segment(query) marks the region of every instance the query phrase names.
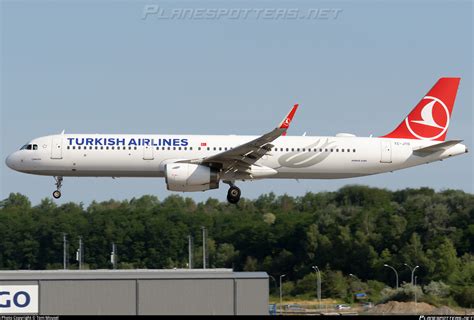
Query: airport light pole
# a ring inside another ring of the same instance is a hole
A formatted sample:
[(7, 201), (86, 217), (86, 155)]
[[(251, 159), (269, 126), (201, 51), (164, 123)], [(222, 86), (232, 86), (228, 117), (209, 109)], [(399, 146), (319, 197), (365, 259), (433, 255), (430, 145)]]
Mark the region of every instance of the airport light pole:
[(206, 269), (206, 238), (206, 229), (203, 225), (201, 228), (202, 229), (203, 247), (203, 269)]
[(189, 269), (192, 269), (192, 236), (190, 235), (188, 235), (188, 265)]
[[(356, 275), (355, 275), (351, 273), (350, 272), (349, 276), (354, 278), (358, 283), (359, 279)], [(360, 289), (361, 291), (361, 288)]]
[(66, 270), (67, 268), (67, 237), (66, 239), (67, 234), (65, 233), (63, 233), (63, 269)]
[(385, 267), (391, 268), (395, 273), (396, 277), (396, 289), (400, 288), (399, 287), (398, 273), (395, 268), (387, 264), (384, 264), (384, 268)]
[(276, 288), (277, 286), (277, 282), (275, 278), (271, 275), (269, 273), (269, 277), (274, 281), (275, 285)]
[(286, 276), (286, 274), (282, 274), (284, 275), (280, 275), (280, 315), (282, 315), (282, 278)]
[(116, 247), (115, 243), (112, 243), (111, 261), (111, 262), (114, 270), (115, 269), (117, 268), (117, 258)]
[(414, 273), (417, 268), (419, 268), (419, 266), (418, 265), (413, 268), (412, 268), (406, 263), (403, 264), (408, 267), (411, 271), (411, 284), (413, 287), (414, 281)]
[(83, 257), (83, 250), (82, 245), (83, 247), (82, 240), (82, 236), (79, 236), (79, 249), (77, 251), (76, 258), (79, 264), (79, 270), (83, 269), (82, 268)]
[(318, 267), (316, 266), (312, 266), (312, 267), (317, 273), (317, 296), (319, 304), (319, 309), (321, 309), (321, 280), (320, 271)]

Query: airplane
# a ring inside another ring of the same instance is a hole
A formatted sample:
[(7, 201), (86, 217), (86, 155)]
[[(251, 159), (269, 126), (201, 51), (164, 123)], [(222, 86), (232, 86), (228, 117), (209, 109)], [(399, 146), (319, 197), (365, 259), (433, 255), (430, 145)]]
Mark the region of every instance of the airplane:
[(352, 134), (340, 133), (335, 136), (286, 136), (287, 131), (298, 107), (296, 103), (276, 128), (260, 136), (216, 135), (75, 134), (59, 134), (35, 138), (7, 157), (6, 163), (9, 168), (20, 172), (54, 177), (56, 189), (53, 193), (54, 198), (61, 198), (62, 177), (164, 177), (168, 190), (186, 192), (204, 191), (219, 188), (220, 181), (229, 185), (227, 201), (235, 205), (241, 197), (241, 190), (235, 185), (236, 181), (264, 179), (336, 179), (358, 177), (394, 171), (442, 160), (469, 152), (461, 140), (445, 140), (460, 79), (453, 77), (440, 78), (393, 132), (379, 137), (357, 137)]

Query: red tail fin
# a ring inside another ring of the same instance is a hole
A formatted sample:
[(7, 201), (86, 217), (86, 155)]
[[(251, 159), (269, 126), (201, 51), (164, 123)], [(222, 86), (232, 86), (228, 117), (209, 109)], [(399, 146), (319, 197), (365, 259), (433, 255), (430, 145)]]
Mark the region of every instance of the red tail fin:
[(444, 141), (446, 136), (460, 80), (460, 78), (440, 78), (437, 82), (415, 107), (411, 112), (394, 131), (382, 137), (391, 138), (416, 139), (429, 140)]

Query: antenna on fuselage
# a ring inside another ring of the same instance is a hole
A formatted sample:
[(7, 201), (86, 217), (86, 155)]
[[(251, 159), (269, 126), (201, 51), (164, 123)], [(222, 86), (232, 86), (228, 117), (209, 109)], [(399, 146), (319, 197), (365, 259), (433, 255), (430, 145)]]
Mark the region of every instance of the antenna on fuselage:
[(63, 135), (65, 133), (65, 129), (64, 128), (60, 134)]

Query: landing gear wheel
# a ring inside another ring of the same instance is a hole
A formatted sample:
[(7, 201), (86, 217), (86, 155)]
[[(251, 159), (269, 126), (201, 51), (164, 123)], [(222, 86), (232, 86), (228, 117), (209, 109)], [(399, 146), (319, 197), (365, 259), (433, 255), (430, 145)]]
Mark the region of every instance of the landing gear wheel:
[(232, 204), (236, 204), (240, 199), (241, 194), (241, 190), (237, 187), (233, 186), (231, 186), (228, 191), (227, 198), (228, 202)]
[(53, 178), (55, 179), (55, 183), (57, 190), (53, 192), (53, 196), (56, 200), (57, 199), (61, 197), (61, 194), (60, 190), (62, 186), (63, 177), (61, 176), (54, 176)]

